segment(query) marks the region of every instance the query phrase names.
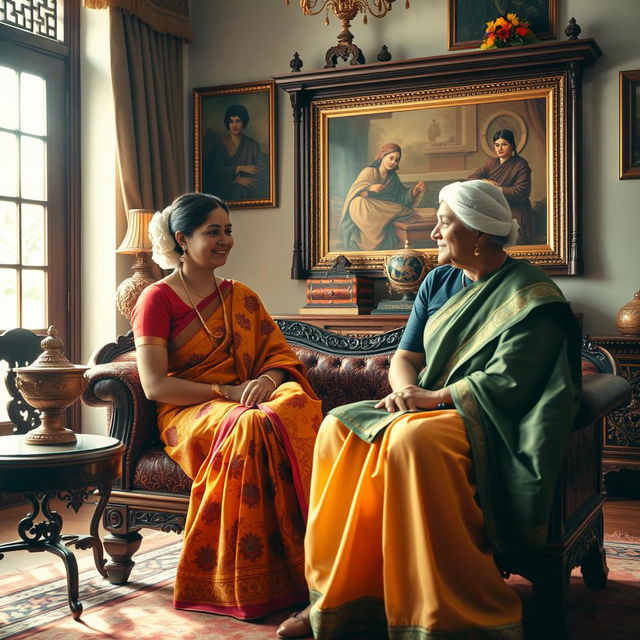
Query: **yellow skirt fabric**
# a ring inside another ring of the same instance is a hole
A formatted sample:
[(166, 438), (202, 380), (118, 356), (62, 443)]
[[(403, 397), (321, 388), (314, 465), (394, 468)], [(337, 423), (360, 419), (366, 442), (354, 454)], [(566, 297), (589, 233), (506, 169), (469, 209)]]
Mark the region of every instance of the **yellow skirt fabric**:
[(330, 414), (323, 422), (315, 446), (308, 526), (305, 541), (305, 571), (312, 602), (311, 620), (316, 640), (327, 640), (353, 635), (364, 638), (386, 637), (397, 640), (465, 639), (522, 639), (522, 607), (518, 596), (505, 583), (486, 544), (482, 512), (475, 499), (471, 453), (462, 418), (455, 409), (407, 414), (396, 419), (372, 445), (362, 440)]

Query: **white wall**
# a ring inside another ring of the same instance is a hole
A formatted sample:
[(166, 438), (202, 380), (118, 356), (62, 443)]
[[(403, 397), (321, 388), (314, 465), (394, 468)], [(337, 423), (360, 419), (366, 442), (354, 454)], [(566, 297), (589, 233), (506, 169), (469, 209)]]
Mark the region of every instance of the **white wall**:
[[(640, 235), (640, 180), (618, 181), (618, 70), (640, 68), (640, 48), (637, 44), (640, 27), (640, 2), (636, 0), (563, 0), (560, 4), (558, 36), (573, 15), (582, 28), (582, 37), (594, 37), (605, 53), (594, 66), (585, 70), (583, 90), (583, 201), (582, 224), (585, 276), (556, 278), (575, 310), (584, 312), (584, 331), (593, 334), (616, 334), (614, 319), (617, 311), (640, 286), (638, 250)], [(189, 75), (186, 88), (264, 80), (289, 71), (288, 62), (297, 50), (304, 62), (304, 70), (320, 69), (324, 63), (324, 51), (335, 43), (339, 24), (333, 15), (328, 29), (323, 23), (324, 16), (304, 17), (297, 1), (292, 0), (287, 8), (282, 0), (235, 0), (231, 3), (214, 0), (191, 0), (191, 17), (195, 39), (189, 47)], [(277, 124), (279, 205), (276, 209), (235, 211), (233, 217), (236, 244), (224, 273), (257, 290), (271, 313), (295, 313), (305, 302), (305, 282), (289, 279), (293, 241), (293, 128), (288, 96), (279, 91)], [(407, 12), (402, 1), (397, 1), (391, 14), (380, 20), (370, 19), (366, 26), (357, 18), (351, 28), (368, 61), (373, 61), (382, 44), (387, 45), (395, 60), (447, 53), (447, 0), (414, 0)]]
[[(82, 233), (81, 240), (82, 274), (81, 316), (82, 330), (82, 361), (86, 363), (96, 346), (112, 341), (117, 334), (117, 313), (114, 302), (114, 292), (117, 284), (115, 250), (118, 224), (115, 218), (115, 127), (109, 56), (108, 11), (89, 10), (82, 8), (81, 13), (81, 67), (82, 169)], [(83, 430), (89, 433), (103, 433), (106, 427), (104, 410), (83, 406)]]

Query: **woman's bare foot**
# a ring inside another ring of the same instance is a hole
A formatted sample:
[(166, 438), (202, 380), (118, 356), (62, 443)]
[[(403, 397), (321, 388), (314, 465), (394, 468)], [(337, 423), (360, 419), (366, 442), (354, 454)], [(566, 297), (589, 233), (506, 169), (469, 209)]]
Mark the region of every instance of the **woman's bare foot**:
[(279, 626), (276, 633), (278, 638), (307, 638), (312, 637), (312, 631), (309, 617), (311, 605), (309, 605), (302, 611), (294, 613)]

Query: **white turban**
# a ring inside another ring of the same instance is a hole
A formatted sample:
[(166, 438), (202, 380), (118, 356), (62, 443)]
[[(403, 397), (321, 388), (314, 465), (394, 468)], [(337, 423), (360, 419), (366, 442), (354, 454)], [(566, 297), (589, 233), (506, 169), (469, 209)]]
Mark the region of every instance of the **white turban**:
[(519, 224), (513, 217), (508, 203), (500, 188), (484, 180), (471, 180), (463, 182), (455, 182), (447, 185), (440, 190), (439, 197), (440, 202), (445, 201), (457, 217), (468, 226), (481, 232), (496, 236), (509, 236), (506, 245), (514, 245), (518, 236)]

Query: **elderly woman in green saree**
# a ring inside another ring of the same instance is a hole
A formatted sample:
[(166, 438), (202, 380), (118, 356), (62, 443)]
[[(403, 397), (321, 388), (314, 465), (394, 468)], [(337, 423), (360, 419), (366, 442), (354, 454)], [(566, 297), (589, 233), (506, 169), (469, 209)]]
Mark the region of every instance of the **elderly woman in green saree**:
[(315, 639), (338, 639), (355, 633), (359, 637), (387, 637), (396, 640), (522, 638), (522, 608), (518, 596), (504, 581), (494, 561), (497, 555), (541, 547), (545, 542), (554, 487), (578, 403), (580, 388), (580, 339), (575, 319), (559, 288), (536, 265), (509, 257), (503, 248), (516, 241), (518, 226), (500, 189), (484, 180), (448, 184), (440, 193), (440, 205), (432, 238), (437, 243), (439, 266), (431, 271), (421, 286), (403, 337), (389, 367), (390, 395), (333, 409), (323, 422), (316, 442), (305, 549), (306, 574), (312, 606), (284, 623), (280, 635), (295, 638), (313, 632)]

